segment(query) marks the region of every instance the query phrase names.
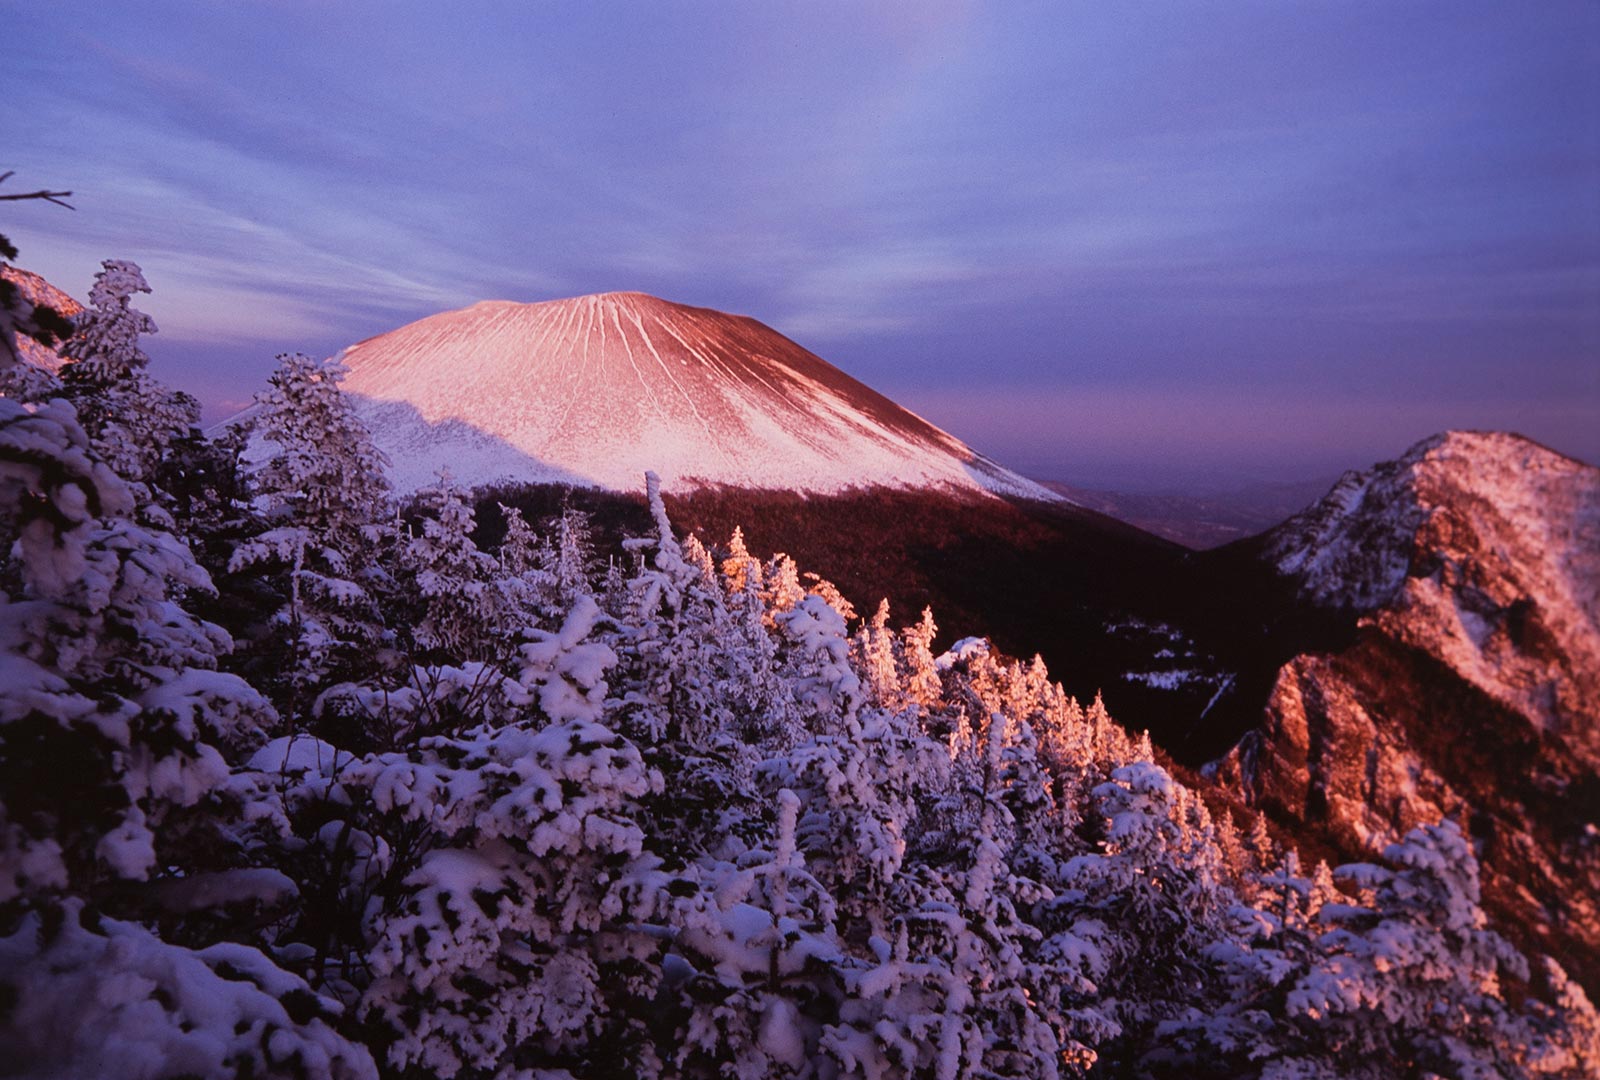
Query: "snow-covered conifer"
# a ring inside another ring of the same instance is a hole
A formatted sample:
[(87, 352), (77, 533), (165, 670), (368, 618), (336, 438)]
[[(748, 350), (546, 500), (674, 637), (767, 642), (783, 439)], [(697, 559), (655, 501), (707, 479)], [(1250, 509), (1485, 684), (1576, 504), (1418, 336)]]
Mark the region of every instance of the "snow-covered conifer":
[(1078, 898), (1069, 906), (1080, 918), (1091, 917), (1101, 926), (1100, 946), (1111, 958), (1099, 986), (1122, 1033), (1118, 1046), (1103, 1048), (1130, 1069), (1150, 1050), (1157, 1027), (1206, 1000), (1205, 957), (1212, 946), (1229, 936), (1225, 918), (1233, 906), (1231, 894), (1214, 878), (1215, 848), (1206, 849), (1206, 837), (1188, 837), (1179, 786), (1165, 770), (1147, 761), (1118, 766), (1093, 792), (1103, 830), (1098, 850), (1072, 858), (1063, 866), (1059, 886)]
[(558, 603), (569, 605), (580, 596), (592, 592), (592, 566), (594, 558), (592, 530), (588, 517), (581, 509), (567, 504), (556, 522), (553, 549), (553, 560), (548, 569), (554, 583)]
[(389, 489), (384, 470), (386, 461), (339, 386), (347, 370), (334, 360), (318, 361), (298, 353), (280, 355), (267, 389), (256, 395), (255, 431), (270, 445), (271, 455), (255, 474), (257, 496), (275, 513), (308, 532), (310, 543), (353, 553), (364, 544), (364, 530), (383, 518)]
[(1247, 844), (1248, 850), (1256, 867), (1263, 871), (1278, 864), (1280, 854), (1278, 847), (1271, 835), (1267, 818), (1264, 813), (1258, 812), (1251, 819)]
[(843, 616), (819, 595), (807, 595), (790, 610), (773, 612), (783, 642), (780, 655), (804, 714), (810, 714), (806, 721), (813, 730), (832, 731), (838, 723), (854, 715), (862, 699), (860, 680), (849, 661), (850, 650)]
[(872, 618), (864, 622), (851, 641), (855, 659), (862, 673), (862, 681), (870, 701), (888, 710), (898, 708), (902, 703), (901, 680), (896, 661), (895, 650), (896, 640), (888, 622), (890, 613), (887, 599), (882, 599)]
[(1440, 1075), (1509, 1076), (1523, 1073), (1525, 1052), (1515, 1017), (1502, 998), (1500, 978), (1503, 972), (1523, 981), (1529, 975), (1525, 959), (1487, 926), (1481, 909), (1477, 860), (1467, 839), (1451, 821), (1437, 825), (1418, 827), (1384, 850), (1385, 865), (1351, 863), (1336, 872), (1357, 890), (1362, 902), (1324, 905), (1319, 916), (1326, 928), (1316, 943), (1317, 956), (1287, 996), (1287, 1010), (1304, 1042), (1288, 1057), (1350, 1076), (1387, 1076), (1415, 1066)]
[(540, 565), (541, 557), (539, 537), (528, 523), (520, 509), (500, 503), (499, 508), (505, 524), (505, 533), (496, 555), (503, 572), (509, 575), (526, 575)]
[(134, 495), (101, 459), (65, 401), (30, 408), (0, 399), (0, 517), (17, 530), (4, 575), (16, 590), (0, 597), (0, 935), (0, 995), (8, 1004), (0, 1023), (0, 1044), (10, 1065), (32, 1075), (235, 1076), (283, 1073), (335, 1078), (375, 1076), (368, 1054), (332, 1031), (338, 1010), (252, 948), (223, 941), (192, 950), (164, 942), (123, 917), (144, 917), (182, 936), (213, 934), (219, 923), (241, 938), (298, 895), (296, 883), (248, 847), (250, 835), (276, 814), (264, 792), (233, 771), (275, 724), (272, 706), (240, 678), (214, 670), (231, 643), (223, 629), (197, 618), (185, 605), (211, 583), (180, 539), (133, 521)]
[(385, 1056), (395, 1068), (419, 1067), (438, 1075), (492, 1075), (513, 1065), (555, 1067), (579, 1054), (593, 1061), (604, 1049), (638, 1045), (644, 1000), (622, 1009), (618, 1004), (659, 985), (659, 941), (636, 927), (658, 915), (665, 896), (632, 870), (644, 842), (628, 804), (659, 785), (630, 743), (597, 724), (556, 714), (542, 729), (518, 723), (465, 738), (428, 740), (411, 752), (385, 754), (351, 768), (349, 783), (367, 789), (377, 812), (430, 831), (433, 843), (403, 880), (403, 890), (382, 920), (370, 960), (374, 977), (360, 1004), (365, 1019), (388, 1033)]
[(902, 649), (906, 671), (905, 692), (910, 702), (925, 707), (931, 707), (939, 701), (942, 691), (940, 678), (932, 648), (937, 629), (931, 608), (925, 608), (918, 623), (902, 630)]
[(313, 1080), (377, 1080), (378, 1072), (368, 1050), (338, 1033), (339, 1003), (313, 993), (304, 981), (280, 969), (255, 948), (224, 942), (193, 950), (165, 942), (136, 924), (103, 918), (91, 930), (80, 900), (67, 903), (57, 922), (32, 913), (0, 941), (0, 987), (6, 992), (7, 1012), (0, 1020), (0, 1047), (9, 1073), (33, 1077), (117, 1077), (123, 1080), (158, 1080), (171, 1076), (241, 1077), (292, 1076)]
[(388, 484), (383, 472), (384, 458), (338, 386), (345, 369), (333, 361), (318, 362), (302, 354), (283, 354), (264, 392), (257, 394), (256, 432), (266, 440), (272, 454), (254, 473), (255, 495), (266, 516), (265, 529), (237, 545), (228, 568), (235, 573), (263, 564), (280, 576), (283, 600), (274, 622), (287, 656), (267, 664), (263, 678), (291, 687), (290, 714), (299, 715), (340, 662), (373, 663), (370, 647), (382, 637), (382, 619), (374, 589), (386, 576), (377, 566), (377, 540), (386, 530)]
[(762, 570), (762, 595), (768, 610), (774, 614), (790, 611), (807, 595), (801, 582), (798, 568), (793, 559), (784, 553), (775, 553)]
[(803, 579), (808, 583), (806, 587), (808, 594), (819, 596), (843, 618), (847, 624), (857, 620), (858, 616), (853, 605), (840, 591), (835, 584), (815, 573), (808, 572), (803, 575)]
[(14, 558), (5, 575), (20, 586), (15, 595), (0, 594), (0, 773), (5, 800), (0, 815), (0, 901), (56, 890), (86, 891), (108, 878), (141, 881), (185, 860), (161, 853), (206, 829), (207, 819), (181, 813), (214, 796), (228, 781), (227, 755), (249, 745), (274, 718), (266, 701), (239, 678), (213, 670), (232, 642), (222, 628), (198, 619), (183, 606), (186, 595), (210, 590), (210, 580), (180, 540), (132, 521), (132, 493), (95, 454), (71, 407), (59, 402), (32, 408), (0, 399), (0, 520), (16, 523)]
[(189, 433), (199, 420), (199, 405), (190, 395), (174, 392), (148, 374), (149, 358), (140, 345), (140, 335), (156, 332), (154, 320), (131, 305), (134, 295), (151, 291), (138, 265), (124, 260), (104, 260), (89, 295), (89, 306), (76, 318), (73, 334), (62, 346), (61, 393), (76, 406), (79, 417), (95, 449), (123, 478), (136, 485), (135, 494), (143, 501), (151, 496), (146, 488), (171, 443)]
[(418, 645), (457, 660), (482, 660), (506, 652), (508, 633), (524, 621), (520, 607), (497, 584), (499, 566), (493, 557), (479, 550), (472, 537), (475, 524), (474, 512), (465, 494), (444, 472), (435, 484), (418, 492), (417, 507), (424, 513), (401, 551), (401, 565), (410, 576), (425, 607), (412, 631)]
[(696, 569), (703, 579), (714, 582), (718, 579), (711, 554), (697, 536), (691, 534), (680, 543), (685, 562)]
[(758, 591), (763, 584), (761, 563), (750, 554), (741, 528), (736, 526), (728, 542), (728, 553), (721, 563), (721, 570), (726, 589), (732, 595), (743, 591), (753, 578)]

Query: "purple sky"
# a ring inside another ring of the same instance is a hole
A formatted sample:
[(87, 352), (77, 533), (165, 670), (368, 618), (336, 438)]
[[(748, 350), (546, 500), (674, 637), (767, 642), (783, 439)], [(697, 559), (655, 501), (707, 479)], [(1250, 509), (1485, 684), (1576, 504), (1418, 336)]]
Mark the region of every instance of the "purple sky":
[(489, 298), (532, 300), (627, 288), (755, 316), (1013, 467), (1044, 477), (1135, 488), (1318, 476), (1397, 454), (1418, 438), (1452, 425), (1518, 429), (1572, 455), (1600, 461), (1600, 4), (1471, 2), (895, 4), (152, 3), (85, 6), (0, 0), (6, 71), (0, 168), (18, 170), (8, 188), (71, 187), (77, 212), (13, 203), (0, 220), (27, 265), (82, 296), (101, 258), (135, 258), (153, 283), (156, 373), (200, 395), (215, 416), (250, 398), (281, 350), (322, 353), (441, 309)]

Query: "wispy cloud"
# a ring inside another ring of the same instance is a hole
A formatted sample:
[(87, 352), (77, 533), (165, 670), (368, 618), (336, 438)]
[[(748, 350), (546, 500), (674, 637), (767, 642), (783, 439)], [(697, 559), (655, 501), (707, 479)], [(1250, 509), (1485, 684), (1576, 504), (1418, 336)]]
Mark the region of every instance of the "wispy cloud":
[[(896, 392), (940, 392), (978, 418), (974, 372), (1005, 386), (1122, 385), (1154, 394), (1215, 384), (1239, 402), (1362, 386), (1375, 416), (1390, 398), (1453, 380), (1492, 412), (1512, 384), (1559, 410), (1600, 348), (1600, 311), (1592, 301), (1600, 268), (1600, 133), (1583, 117), (1594, 75), (1582, 44), (1600, 34), (1600, 8), (1542, 4), (1535, 13), (1469, 2), (1447, 24), (1400, 6), (1142, 8), (1053, 5), (997, 11), (969, 4), (446, 9), (351, 0), (350, 4), (200, 5), (153, 0), (83, 18), (40, 4), (11, 21), (7, 167), (79, 191), (77, 214), (18, 211), (5, 224), (35, 268), (81, 292), (102, 257), (136, 257), (150, 273), (165, 342), (264, 353), (298, 345), (329, 349), (433, 311), (486, 298), (533, 299), (628, 287), (753, 314)], [(1132, 455), (1158, 435), (1131, 421), (1101, 440)], [(1071, 440), (1035, 411), (1039, 446)], [(197, 367), (217, 398), (243, 396)], [(1294, 433), (1251, 429), (1266, 447)]]

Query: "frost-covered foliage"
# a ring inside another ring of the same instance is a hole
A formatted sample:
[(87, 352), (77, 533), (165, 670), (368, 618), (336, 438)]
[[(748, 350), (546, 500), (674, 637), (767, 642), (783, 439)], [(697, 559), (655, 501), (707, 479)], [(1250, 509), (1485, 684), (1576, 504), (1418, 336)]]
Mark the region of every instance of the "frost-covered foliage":
[(302, 354), (282, 354), (266, 389), (256, 396), (255, 430), (273, 446), (273, 453), (256, 474), (257, 496), (281, 517), (308, 531), (313, 543), (344, 549), (358, 547), (368, 524), (381, 516), (388, 488), (382, 468), (386, 462), (339, 386), (347, 370), (334, 361), (317, 361)]
[(422, 517), (400, 549), (400, 562), (424, 608), (411, 631), (419, 647), (468, 661), (486, 659), (502, 651), (511, 632), (533, 620), (533, 592), (523, 577), (504, 568), (494, 557), (478, 549), (472, 538), (476, 518), (466, 495), (445, 472), (436, 484), (419, 492), (417, 501)]
[(1481, 1077), (1515, 1076), (1527, 1068), (1520, 1028), (1524, 1022), (1503, 1000), (1502, 975), (1523, 983), (1529, 976), (1526, 960), (1496, 933), (1487, 929), (1479, 901), (1478, 867), (1467, 839), (1452, 822), (1417, 828), (1384, 851), (1385, 865), (1353, 864), (1337, 871), (1354, 889), (1353, 901), (1326, 903), (1318, 913), (1320, 928), (1306, 969), (1286, 996), (1289, 1019), (1309, 1036), (1312, 1052), (1294, 1059), (1343, 1075), (1388, 1076), (1414, 1063), (1436, 1074)]
[(131, 305), (134, 295), (151, 291), (138, 264), (123, 260), (105, 260), (90, 291), (88, 307), (76, 318), (73, 332), (60, 349), (65, 362), (60, 372), (60, 393), (76, 406), (78, 415), (95, 448), (147, 500), (152, 494), (142, 487), (155, 480), (161, 462), (176, 441), (186, 435), (199, 421), (199, 404), (189, 395), (171, 390), (148, 373), (149, 358), (141, 346), (140, 337), (157, 331), (152, 318)]
[[(286, 357), (257, 417), (272, 446), (244, 497), (218, 496), (235, 523), (184, 538), (135, 517), (137, 466), (105, 455), (67, 402), (0, 402), (0, 523), (7, 546), (0, 614), (0, 1055), (23, 1075), (554, 1078), (901, 1078), (1128, 1076), (1592, 1076), (1600, 1050), (1600, 1023), (1585, 992), (1552, 963), (1538, 974), (1483, 922), (1471, 842), (1450, 823), (1412, 833), (1375, 863), (1303, 873), (1295, 852), (1217, 818), (1096, 700), (1081, 706), (1035, 660), (1015, 663), (976, 638), (939, 653), (932, 612), (898, 629), (886, 604), (863, 620), (837, 590), (780, 555), (757, 559), (737, 532), (721, 551), (676, 535), (653, 476), (647, 482), (651, 534), (627, 541), (598, 592), (591, 536), (577, 512), (534, 524), (509, 511), (500, 549), (480, 550), (467, 497), (444, 481), (405, 509), (386, 502), (380, 461), (339, 394), (337, 368)], [(214, 586), (194, 552), (211, 561), (231, 598), (198, 614)]]
[(381, 603), (388, 575), (377, 559), (379, 548), (396, 531), (384, 523), (390, 515), (383, 458), (338, 385), (345, 372), (337, 363), (315, 361), (301, 354), (283, 354), (266, 390), (258, 393), (252, 425), (272, 450), (253, 475), (253, 498), (262, 515), (255, 533), (236, 545), (226, 566), (230, 574), (253, 569), (268, 573), (281, 598), (268, 633), (277, 645), (277, 660), (267, 680), (288, 690), (287, 711), (298, 719), (317, 690), (362, 658), (370, 659), (387, 638)]
[(280, 969), (255, 948), (222, 942), (195, 951), (165, 942), (138, 925), (104, 919), (93, 930), (84, 924), (81, 901), (71, 901), (48, 921), (35, 912), (0, 941), (0, 978), (11, 996), (0, 1045), (10, 1075), (158, 1080), (174, 1076), (292, 1076), (315, 1080), (360, 1080), (378, 1077), (369, 1050), (337, 1032), (338, 1003), (313, 993), (304, 981)]
[(126, 485), (94, 454), (89, 437), (64, 401), (32, 408), (0, 399), (0, 512), (15, 543), (5, 571), (9, 592), (0, 593), (0, 778), (8, 798), (0, 812), (0, 905), (119, 880), (146, 881), (173, 861), (163, 855), (205, 830), (186, 811), (204, 802), (228, 797), (228, 753), (249, 745), (274, 718), (270, 704), (242, 679), (213, 670), (232, 643), (223, 628), (197, 618), (183, 606), (187, 596), (210, 589), (210, 580), (179, 539), (131, 520), (133, 499)]

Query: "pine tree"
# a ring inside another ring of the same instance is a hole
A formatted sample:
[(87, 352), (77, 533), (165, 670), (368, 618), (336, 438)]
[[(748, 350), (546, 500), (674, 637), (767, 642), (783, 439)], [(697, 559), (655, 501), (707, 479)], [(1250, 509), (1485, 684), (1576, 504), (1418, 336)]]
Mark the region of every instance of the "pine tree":
[(592, 593), (594, 553), (591, 525), (586, 513), (570, 504), (565, 506), (556, 523), (553, 564), (548, 568), (555, 586), (557, 603), (565, 609), (579, 597)]
[(0, 1045), (10, 1066), (34, 1076), (113, 1075), (131, 1068), (235, 1076), (267, 1074), (295, 1060), (302, 1075), (335, 1080), (376, 1076), (369, 1054), (332, 1031), (339, 1009), (252, 947), (223, 940), (195, 950), (163, 940), (130, 920), (145, 917), (176, 937), (204, 935), (220, 921), (241, 936), (296, 893), (295, 883), (275, 868), (253, 866), (247, 838), (276, 812), (269, 799), (230, 769), (263, 740), (276, 719), (264, 698), (239, 678), (214, 670), (231, 643), (221, 628), (194, 617), (185, 602), (211, 585), (180, 539), (134, 521), (134, 493), (95, 452), (91, 439), (64, 401), (29, 408), (0, 399), (0, 519), (14, 524), (17, 541), (4, 569), (16, 592), (0, 598), (0, 956), (0, 996), (9, 1004), (0, 1025)]
[(900, 680), (895, 654), (895, 636), (889, 625), (889, 607), (887, 599), (882, 599), (872, 618), (864, 623), (853, 638), (852, 645), (855, 661), (862, 673), (862, 681), (870, 701), (885, 709), (896, 709), (902, 706)]
[(801, 583), (798, 568), (793, 559), (783, 553), (775, 553), (762, 571), (762, 595), (766, 606), (774, 615), (792, 610), (807, 594)]
[(232, 642), (221, 628), (194, 617), (183, 605), (189, 595), (211, 590), (210, 580), (178, 539), (132, 521), (133, 494), (102, 460), (64, 402), (30, 408), (0, 399), (0, 519), (17, 523), (15, 558), (5, 569), (19, 591), (0, 595), (0, 627), (6, 690), (0, 697), (0, 772), (6, 797), (0, 901), (57, 889), (85, 892), (112, 878), (143, 881), (168, 863), (158, 852), (204, 824), (182, 814), (227, 782), (226, 756), (256, 740), (275, 718), (264, 699), (240, 679), (213, 670)]
[(499, 508), (505, 524), (505, 534), (496, 553), (503, 574), (519, 576), (527, 575), (541, 565), (540, 539), (526, 521), (521, 511), (517, 508), (500, 503)]
[(937, 631), (931, 608), (925, 608), (918, 623), (901, 631), (903, 657), (906, 668), (905, 692), (909, 701), (925, 708), (935, 705), (940, 699), (942, 688), (932, 648)]
[(762, 566), (759, 560), (752, 557), (746, 545), (742, 529), (736, 526), (729, 540), (728, 553), (720, 565), (726, 590), (731, 594), (740, 594), (753, 579), (759, 592), (763, 584)]
[(233, 573), (265, 565), (281, 589), (282, 601), (259, 669), (263, 680), (288, 687), (287, 711), (296, 722), (306, 715), (316, 692), (338, 668), (347, 678), (382, 662), (372, 648), (385, 638), (378, 601), (388, 575), (379, 565), (380, 538), (398, 531), (383, 525), (388, 509), (384, 459), (338, 385), (345, 369), (333, 361), (319, 362), (301, 354), (283, 354), (264, 392), (257, 395), (256, 433), (273, 452), (254, 474), (255, 494), (265, 516), (265, 530), (238, 543), (228, 566)]
[(522, 610), (496, 585), (499, 566), (493, 557), (479, 550), (472, 538), (476, 519), (465, 494), (443, 471), (436, 484), (418, 492), (417, 505), (424, 515), (401, 551), (401, 564), (425, 606), (412, 631), (418, 646), (454, 660), (484, 660), (503, 655), (509, 647), (508, 638), (514, 628), (524, 622)]
[(303, 354), (281, 354), (267, 390), (258, 394), (254, 432), (268, 443), (273, 455), (256, 471), (256, 494), (275, 514), (307, 532), (307, 542), (353, 554), (366, 546), (365, 530), (384, 518), (390, 490), (384, 472), (387, 462), (339, 386), (347, 370), (335, 361), (317, 361)]
[(1290, 1057), (1351, 1076), (1389, 1076), (1415, 1067), (1443, 1075), (1512, 1076), (1523, 1071), (1525, 1050), (1516, 1020), (1501, 994), (1501, 974), (1527, 980), (1526, 960), (1487, 926), (1479, 902), (1478, 862), (1465, 836), (1449, 821), (1417, 828), (1384, 850), (1385, 865), (1350, 864), (1336, 872), (1360, 892), (1362, 903), (1325, 906), (1314, 961), (1287, 997), (1287, 1010), (1304, 1042)]
[[(77, 318), (72, 336), (62, 345), (61, 394), (73, 403), (95, 449), (133, 488), (141, 504), (153, 497), (149, 486), (172, 444), (189, 434), (199, 420), (199, 405), (190, 395), (174, 392), (148, 374), (149, 357), (140, 346), (140, 335), (157, 332), (154, 320), (131, 305), (133, 295), (151, 291), (137, 263), (122, 260), (106, 260), (91, 289), (88, 308)], [(170, 527), (170, 518), (157, 521)]]
[(1233, 907), (1232, 897), (1214, 873), (1220, 860), (1208, 837), (1191, 835), (1192, 824), (1184, 815), (1181, 788), (1164, 769), (1146, 761), (1114, 767), (1108, 780), (1093, 790), (1101, 832), (1096, 851), (1071, 858), (1063, 867), (1059, 887), (1084, 898), (1072, 906), (1082, 916), (1091, 914), (1101, 928), (1096, 944), (1110, 957), (1099, 989), (1122, 1036), (1113, 1044), (1101, 1048), (1108, 1058), (1130, 1069), (1153, 1051), (1164, 1051), (1154, 1036), (1161, 1025), (1180, 1019), (1190, 1010), (1212, 1004), (1204, 958), (1220, 942), (1231, 939), (1224, 915)]
[(859, 618), (853, 605), (832, 582), (814, 573), (808, 572), (803, 575), (803, 579), (809, 583), (806, 587), (807, 594), (820, 597), (844, 619), (847, 625)]

